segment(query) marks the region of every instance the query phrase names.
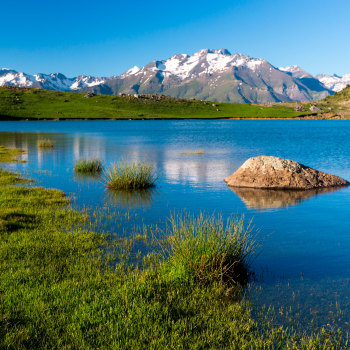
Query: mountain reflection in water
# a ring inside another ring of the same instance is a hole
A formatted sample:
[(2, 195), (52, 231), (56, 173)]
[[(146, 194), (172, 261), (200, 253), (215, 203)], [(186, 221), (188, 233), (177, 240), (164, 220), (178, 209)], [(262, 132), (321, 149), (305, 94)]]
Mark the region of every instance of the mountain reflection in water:
[(287, 207), (292, 206), (298, 204), (303, 201), (316, 195), (333, 192), (338, 190), (343, 187), (332, 187), (319, 189), (305, 190), (287, 190), (261, 189), (237, 187), (228, 187), (237, 195), (238, 195), (248, 208), (259, 209), (265, 210), (268, 209), (275, 209)]

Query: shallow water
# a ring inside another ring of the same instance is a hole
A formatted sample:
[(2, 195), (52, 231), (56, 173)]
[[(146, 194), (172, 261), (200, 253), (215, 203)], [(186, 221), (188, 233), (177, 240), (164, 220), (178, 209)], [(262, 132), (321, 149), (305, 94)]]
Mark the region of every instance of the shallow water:
[[(58, 188), (71, 195), (75, 207), (101, 207), (108, 211), (116, 209), (121, 212), (130, 211), (144, 223), (163, 222), (174, 211), (217, 213), (225, 217), (244, 214), (247, 220), (253, 219), (255, 227), (259, 228), (261, 237), (265, 237), (259, 254), (254, 263), (257, 278), (256, 287), (251, 294), (252, 299), (257, 305), (268, 304), (291, 309), (287, 317), (283, 314), (278, 322), (287, 322), (291, 314), (298, 318), (302, 328), (314, 318), (315, 325), (335, 324), (349, 330), (350, 311), (350, 188), (342, 188), (337, 190), (300, 192), (232, 190), (222, 180), (234, 171), (249, 157), (261, 155), (271, 155), (292, 159), (326, 172), (332, 173), (350, 180), (350, 121), (285, 121), (273, 120), (251, 121), (82, 121), (0, 122), (0, 144), (9, 147), (25, 148), (29, 152), (22, 157), (29, 162), (6, 165), (10, 169), (26, 173), (42, 186)], [(79, 157), (99, 156), (106, 166), (123, 159), (145, 161), (153, 164), (161, 175), (155, 191), (129, 196), (119, 192), (113, 195), (104, 188), (100, 180), (75, 176), (73, 170), (74, 163)], [(39, 150), (36, 146), (38, 138), (49, 138), (55, 141), (54, 150)], [(204, 151), (203, 155), (182, 153), (200, 149)]]

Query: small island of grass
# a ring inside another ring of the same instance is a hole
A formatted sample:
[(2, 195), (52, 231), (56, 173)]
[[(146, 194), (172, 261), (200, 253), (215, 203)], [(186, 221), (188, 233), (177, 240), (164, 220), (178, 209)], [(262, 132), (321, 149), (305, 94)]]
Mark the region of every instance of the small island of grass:
[(53, 141), (49, 139), (38, 139), (37, 143), (37, 147), (40, 149), (53, 149), (54, 147), (54, 141)]
[(124, 162), (120, 162), (105, 170), (103, 174), (103, 178), (105, 182), (107, 188), (113, 190), (135, 190), (146, 189), (154, 186), (158, 178), (158, 175), (154, 169), (153, 165), (150, 164), (133, 162), (133, 163)]
[(83, 174), (97, 174), (101, 172), (102, 170), (102, 162), (100, 159), (96, 158), (80, 158), (75, 162), (74, 166), (74, 170), (76, 173)]

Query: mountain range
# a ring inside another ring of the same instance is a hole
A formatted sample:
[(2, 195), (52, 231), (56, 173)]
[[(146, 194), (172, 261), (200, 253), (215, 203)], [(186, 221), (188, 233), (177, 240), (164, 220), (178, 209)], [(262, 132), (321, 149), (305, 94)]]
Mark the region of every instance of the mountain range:
[(32, 75), (5, 68), (0, 69), (0, 86), (7, 85), (22, 87), (34, 87), (53, 90), (84, 92), (90, 91), (99, 94), (162, 94), (177, 97), (227, 102), (254, 103), (302, 101), (320, 99), (339, 91), (350, 84), (350, 74), (342, 76), (320, 74), (315, 77), (297, 66), (290, 66), (277, 68), (264, 59), (251, 57), (238, 53), (232, 54), (226, 49), (217, 50), (203, 49), (191, 55), (183, 54), (177, 54), (166, 60), (154, 61), (141, 68), (135, 66), (119, 76), (103, 77), (97, 77), (80, 75), (74, 78), (68, 78), (61, 73)]

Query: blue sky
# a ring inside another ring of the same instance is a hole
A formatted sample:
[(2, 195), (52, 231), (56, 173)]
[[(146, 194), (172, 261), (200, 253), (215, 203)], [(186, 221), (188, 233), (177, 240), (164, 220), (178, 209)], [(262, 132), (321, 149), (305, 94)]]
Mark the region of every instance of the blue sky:
[(203, 48), (227, 48), (231, 53), (240, 52), (251, 56), (264, 58), (276, 66), (281, 66), (297, 64), (311, 73), (343, 74), (350, 73), (350, 0), (344, 0), (294, 0), (206, 1), (188, 1), (181, 0), (165, 2), (147, 1), (108, 1), (74, 0), (66, 1), (18, 0), (2, 2), (1, 7), (0, 67), (11, 68), (33, 74), (39, 72), (47, 73), (61, 72), (70, 77), (82, 74), (101, 76), (118, 75), (134, 65), (142, 66), (155, 59), (165, 59), (176, 53), (192, 53)]

